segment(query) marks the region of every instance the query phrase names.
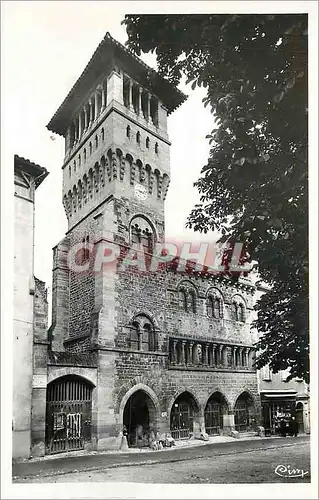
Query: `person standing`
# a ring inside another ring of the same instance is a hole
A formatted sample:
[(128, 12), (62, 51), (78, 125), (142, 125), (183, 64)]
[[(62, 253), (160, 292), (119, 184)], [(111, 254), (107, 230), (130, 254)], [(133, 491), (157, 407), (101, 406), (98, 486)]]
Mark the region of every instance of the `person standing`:
[(294, 437), (297, 437), (298, 435), (299, 429), (298, 422), (297, 422), (295, 417), (293, 416), (292, 416), (289, 423), (289, 434)]

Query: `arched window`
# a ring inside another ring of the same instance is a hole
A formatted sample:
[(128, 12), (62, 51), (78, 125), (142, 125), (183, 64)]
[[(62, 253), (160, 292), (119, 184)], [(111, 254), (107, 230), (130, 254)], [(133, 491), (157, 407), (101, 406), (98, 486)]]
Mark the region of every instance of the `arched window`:
[(153, 323), (146, 315), (140, 314), (135, 317), (131, 324), (130, 329), (130, 349), (134, 350), (147, 351), (155, 351), (157, 348), (156, 344), (156, 340), (155, 329)]
[(150, 140), (148, 136), (146, 139), (146, 148), (149, 149)]
[(232, 318), (234, 321), (241, 322), (245, 322), (245, 305), (242, 298), (239, 296), (235, 296), (232, 303)]
[(207, 299), (207, 313), (208, 317), (212, 318), (214, 314), (214, 308), (213, 301), (213, 297), (209, 296)]
[(86, 148), (84, 148), (84, 162), (86, 162), (87, 155)]
[(129, 138), (131, 137), (131, 129), (129, 125), (128, 125), (126, 129), (126, 137)]
[(180, 289), (182, 290), (179, 290), (179, 295), (180, 305), (181, 309), (183, 309), (186, 313), (188, 310), (187, 295), (185, 290), (184, 289)]
[(92, 152), (92, 144), (90, 141), (89, 146), (89, 153), (91, 156)]
[(133, 322), (130, 328), (130, 348), (133, 350), (138, 350), (139, 348), (139, 325), (137, 322)]
[(71, 177), (71, 166), (69, 166), (69, 177)]
[(155, 146), (155, 153), (158, 154), (158, 144), (156, 141)]
[(81, 165), (81, 157), (79, 154), (78, 159), (78, 164), (80, 168)]
[(237, 305), (234, 301), (232, 304), (232, 318), (234, 321), (238, 321), (238, 316)]
[(221, 299), (217, 297), (215, 297), (213, 303), (213, 312), (214, 318), (218, 319), (221, 318)]
[(75, 173), (76, 171), (76, 161), (74, 160), (73, 165), (73, 169)]
[(105, 135), (104, 128), (102, 128), (101, 133), (101, 138), (104, 143), (105, 137)]
[(98, 149), (98, 136), (95, 136), (95, 149)]
[(137, 144), (140, 144), (140, 132), (137, 132), (136, 136), (136, 140)]
[(243, 322), (245, 322), (244, 305), (241, 302), (240, 304), (238, 304), (237, 314), (238, 318), (238, 321)]
[(130, 243), (133, 245), (141, 245), (145, 253), (152, 253), (154, 247), (155, 241), (155, 236), (154, 231), (149, 221), (145, 217), (137, 216), (132, 219), (130, 226)]

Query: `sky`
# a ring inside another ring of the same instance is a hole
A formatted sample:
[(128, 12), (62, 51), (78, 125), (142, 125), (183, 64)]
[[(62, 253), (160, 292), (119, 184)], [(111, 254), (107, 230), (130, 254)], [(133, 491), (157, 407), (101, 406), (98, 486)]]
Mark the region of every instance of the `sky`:
[[(64, 155), (64, 139), (47, 131), (46, 125), (66, 96), (86, 65), (106, 31), (123, 44), (127, 39), (125, 27), (120, 25), (130, 2), (116, 4), (121, 6), (114, 10), (112, 2), (5, 2), (3, 7), (3, 65), (6, 69), (3, 80), (4, 119), (8, 123), (6, 140), (12, 153), (26, 158), (46, 168), (50, 173), (36, 193), (35, 266), (35, 275), (46, 282), (50, 292), (51, 283), (52, 249), (62, 238), (67, 229), (67, 222), (62, 203), (62, 163)], [(180, 85), (180, 89), (190, 96), (186, 102), (168, 118), (168, 131), (171, 142), (171, 181), (165, 207), (167, 240), (183, 238), (189, 241), (201, 239), (200, 234), (185, 228), (186, 219), (198, 199), (197, 189), (193, 186), (207, 160), (209, 151), (208, 140), (204, 137), (215, 127), (210, 108), (203, 108), (202, 99), (205, 94), (202, 88), (192, 91), (190, 86)], [(141, 58), (156, 70), (156, 57), (148, 53)]]

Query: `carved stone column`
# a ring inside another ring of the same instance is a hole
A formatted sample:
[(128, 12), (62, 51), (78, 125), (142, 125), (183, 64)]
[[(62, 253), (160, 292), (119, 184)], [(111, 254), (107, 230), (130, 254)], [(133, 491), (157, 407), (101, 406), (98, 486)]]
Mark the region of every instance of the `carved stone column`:
[(78, 140), (78, 126), (77, 119), (75, 119), (74, 124), (74, 142), (75, 144)]
[(209, 344), (205, 344), (204, 346), (203, 357), (203, 364), (207, 366), (209, 365)]
[(92, 125), (93, 121), (93, 104), (92, 97), (89, 101), (90, 116), (89, 121), (89, 128)]
[(243, 367), (242, 356), (243, 348), (239, 347), (237, 348), (238, 356), (238, 365), (237, 363), (238, 368), (242, 368)]
[(134, 111), (133, 100), (133, 83), (131, 79), (129, 79), (129, 109), (133, 111)]
[(172, 342), (172, 361), (175, 365), (177, 362), (177, 352), (176, 348), (177, 342), (178, 341), (174, 340)]
[(233, 345), (231, 349), (232, 349), (231, 353), (232, 352), (231, 358), (232, 362), (232, 366), (235, 367), (236, 367), (236, 349)]
[(144, 88), (140, 87), (138, 89), (138, 107), (137, 114), (142, 115), (142, 95), (143, 89)]
[(194, 363), (193, 354), (193, 350), (194, 342), (189, 342), (188, 344), (189, 352), (188, 350), (189, 354), (188, 364), (192, 364)]
[(248, 354), (249, 350), (246, 346), (246, 348), (244, 348), (244, 364), (245, 368), (248, 368)]
[(211, 353), (210, 366), (215, 367), (216, 365), (215, 356), (216, 350), (216, 346), (214, 343), (211, 347)]
[(88, 126), (88, 121), (87, 108), (85, 105), (84, 110), (84, 130), (87, 130)]
[(82, 112), (80, 112), (78, 119), (78, 129), (79, 139), (81, 138), (82, 132)]
[(102, 86), (102, 93), (101, 98), (102, 96), (101, 108), (101, 112), (104, 111), (104, 110), (106, 106), (106, 92), (105, 83), (103, 83)]
[(95, 112), (94, 121), (96, 120), (99, 114), (98, 111), (98, 91), (96, 91), (94, 95), (95, 108)]
[(148, 93), (147, 96), (147, 116), (146, 118), (148, 122), (151, 118), (150, 101), (151, 103), (151, 94)]
[(185, 349), (186, 341), (182, 341), (181, 344), (181, 357), (180, 361), (182, 365), (185, 365)]
[(228, 368), (232, 366), (232, 348), (231, 346), (227, 346), (225, 350), (226, 357), (226, 361), (225, 366), (229, 367)]

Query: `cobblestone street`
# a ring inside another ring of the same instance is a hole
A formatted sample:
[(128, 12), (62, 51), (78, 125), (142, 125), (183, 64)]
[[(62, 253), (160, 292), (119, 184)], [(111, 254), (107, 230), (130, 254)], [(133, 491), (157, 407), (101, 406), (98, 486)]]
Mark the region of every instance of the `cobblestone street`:
[[(49, 475), (38, 474), (33, 476), (16, 478), (15, 482), (49, 483), (93, 482), (127, 482), (150, 483), (173, 483), (178, 484), (197, 483), (201, 484), (254, 483), (281, 483), (310, 482), (310, 447), (309, 438), (301, 437), (297, 438), (276, 439), (240, 442), (233, 442), (231, 447), (226, 443), (213, 446), (209, 445), (189, 450), (179, 450), (176, 457), (177, 449), (170, 458), (160, 453), (153, 454), (149, 459), (149, 463), (142, 462), (138, 464), (137, 458), (131, 456), (129, 462), (121, 464), (108, 463), (106, 456), (89, 457), (85, 467), (77, 472), (56, 473)], [(282, 476), (275, 473), (276, 468), (280, 465), (285, 465), (288, 470), (297, 469), (304, 471), (304, 477), (282, 477), (290, 473), (281, 471)], [(95, 470), (90, 470), (90, 459), (99, 458), (100, 463)], [(74, 464), (74, 469), (80, 465), (69, 458)]]

